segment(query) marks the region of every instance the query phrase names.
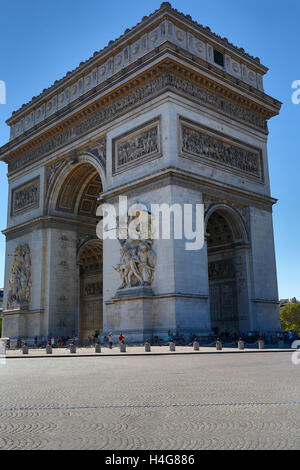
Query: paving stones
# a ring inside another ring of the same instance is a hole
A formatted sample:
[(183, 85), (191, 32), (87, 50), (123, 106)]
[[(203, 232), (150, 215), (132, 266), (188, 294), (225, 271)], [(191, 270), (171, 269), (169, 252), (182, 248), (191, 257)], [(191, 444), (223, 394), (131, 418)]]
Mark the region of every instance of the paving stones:
[(0, 449), (175, 449), (298, 449), (300, 444), (299, 432), (300, 410), (299, 390), (300, 386), (300, 375), (297, 366), (293, 365), (289, 353), (223, 354), (209, 355), (181, 355), (155, 356), (75, 357), (54, 358), (50, 357), (27, 359), (9, 359), (0, 369)]

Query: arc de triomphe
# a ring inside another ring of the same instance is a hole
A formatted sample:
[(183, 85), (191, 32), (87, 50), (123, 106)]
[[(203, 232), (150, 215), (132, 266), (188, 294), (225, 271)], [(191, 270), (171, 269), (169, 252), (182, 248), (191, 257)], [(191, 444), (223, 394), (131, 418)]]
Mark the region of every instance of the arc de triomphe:
[[(156, 335), (164, 339), (170, 330), (207, 336), (211, 330), (275, 330), (280, 328), (272, 220), (272, 205), (277, 201), (270, 196), (267, 148), (267, 120), (279, 113), (281, 103), (264, 93), (263, 77), (268, 70), (260, 61), (171, 7), (170, 3), (163, 3), (160, 8), (106, 47), (16, 111), (8, 121), (11, 131), (10, 141), (0, 149), (1, 160), (8, 164), (9, 188), (5, 280), (3, 335), (13, 337), (57, 336), (78, 335), (82, 338), (94, 333), (122, 332), (135, 342)], [(120, 195), (127, 195), (129, 203), (205, 204), (205, 246), (199, 251), (184, 250), (184, 240), (156, 240), (152, 243), (120, 245), (118, 240), (99, 240), (96, 235), (98, 201), (116, 203)], [(131, 278), (126, 277), (126, 255), (134, 259)]]

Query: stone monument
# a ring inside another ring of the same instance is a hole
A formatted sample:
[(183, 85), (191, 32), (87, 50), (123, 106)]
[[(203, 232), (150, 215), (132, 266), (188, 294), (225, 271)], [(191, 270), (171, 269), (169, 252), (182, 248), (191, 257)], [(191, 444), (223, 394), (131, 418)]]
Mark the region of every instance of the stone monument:
[[(272, 207), (277, 201), (271, 197), (267, 155), (268, 120), (280, 112), (281, 103), (264, 92), (263, 79), (268, 70), (259, 60), (172, 7), (167, 1), (161, 7), (89, 59), (12, 114), (7, 122), (10, 127), (10, 141), (0, 149), (0, 159), (7, 163), (9, 187), (5, 277), (3, 335), (13, 338), (22, 337), (29, 341), (35, 337), (68, 336), (87, 340), (90, 335), (124, 334), (131, 341), (143, 341), (154, 336), (166, 340), (169, 330), (188, 336), (191, 332), (201, 339), (213, 331), (276, 330), (280, 328), (272, 217)], [(117, 207), (120, 196), (128, 198), (128, 204), (141, 203), (150, 211), (150, 204), (168, 205), (172, 220), (178, 206), (204, 204), (205, 244), (197, 251), (186, 250), (184, 239), (99, 239), (96, 233), (98, 205), (110, 204)]]

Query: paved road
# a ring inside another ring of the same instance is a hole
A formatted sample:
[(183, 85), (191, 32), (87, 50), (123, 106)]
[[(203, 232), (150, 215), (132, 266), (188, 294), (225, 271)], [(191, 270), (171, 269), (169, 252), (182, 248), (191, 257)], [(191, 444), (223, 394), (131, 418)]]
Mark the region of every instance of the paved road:
[(0, 365), (0, 449), (169, 449), (300, 449), (300, 366), (292, 365), (290, 353), (268, 353), (268, 354), (233, 355), (121, 357), (100, 357), (9, 359), (5, 365)]

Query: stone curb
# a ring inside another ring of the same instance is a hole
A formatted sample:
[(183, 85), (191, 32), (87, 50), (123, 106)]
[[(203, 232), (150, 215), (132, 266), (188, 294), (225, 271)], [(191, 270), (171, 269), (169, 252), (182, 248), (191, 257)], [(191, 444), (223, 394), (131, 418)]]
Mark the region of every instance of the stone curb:
[(217, 351), (192, 351), (184, 352), (180, 351), (176, 352), (153, 352), (145, 353), (147, 352), (137, 353), (123, 353), (107, 354), (103, 353), (85, 354), (76, 354), (54, 355), (56, 354), (48, 355), (46, 353), (43, 355), (28, 355), (6, 356), (6, 359), (23, 359), (58, 358), (69, 358), (92, 357), (125, 357), (132, 356), (130, 357), (151, 356), (166, 356), (189, 355), (207, 355), (220, 354), (218, 355), (227, 354), (242, 354), (273, 353), (292, 352), (296, 350), (290, 349), (265, 349), (263, 350), (246, 350), (224, 351), (225, 350)]

